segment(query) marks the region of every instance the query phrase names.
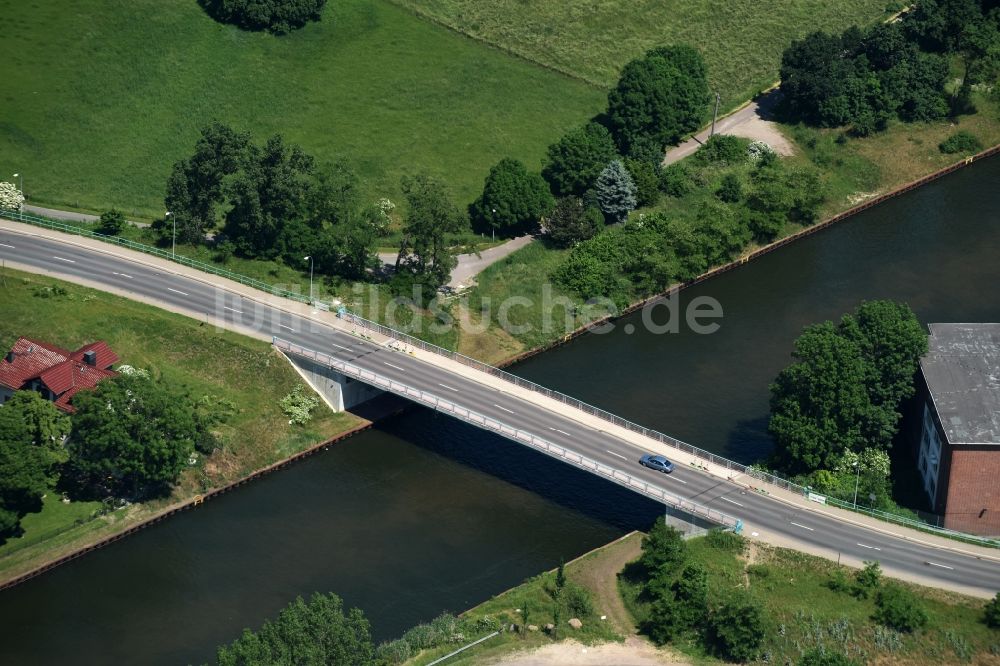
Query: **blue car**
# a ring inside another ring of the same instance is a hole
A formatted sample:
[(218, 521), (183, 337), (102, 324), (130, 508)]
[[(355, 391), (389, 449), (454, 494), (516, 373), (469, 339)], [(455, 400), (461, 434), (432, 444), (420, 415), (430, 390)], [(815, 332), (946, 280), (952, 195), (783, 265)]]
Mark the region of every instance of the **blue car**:
[(641, 457), (639, 462), (644, 466), (654, 470), (666, 473), (672, 473), (674, 469), (674, 464), (664, 457), (659, 455), (654, 455), (646, 454)]

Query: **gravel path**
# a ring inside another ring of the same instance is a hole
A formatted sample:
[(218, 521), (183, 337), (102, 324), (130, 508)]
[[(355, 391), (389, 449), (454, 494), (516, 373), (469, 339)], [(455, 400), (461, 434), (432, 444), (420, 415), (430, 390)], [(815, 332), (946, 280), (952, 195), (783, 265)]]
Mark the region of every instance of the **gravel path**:
[[(716, 133), (733, 135), (766, 142), (780, 155), (789, 155), (794, 152), (793, 146), (778, 129), (777, 123), (772, 121), (774, 107), (778, 100), (778, 91), (772, 91), (761, 96), (758, 100), (751, 102), (733, 113), (718, 120), (716, 124)], [(709, 137), (711, 130), (711, 125), (690, 139), (667, 151), (663, 164), (668, 165), (678, 161), (694, 153)]]
[[(456, 289), (469, 286), (477, 275), (491, 265), (530, 243), (534, 237), (530, 235), (525, 235), (510, 240), (500, 245), (490, 248), (479, 253), (469, 253), (456, 255), (458, 263), (452, 273), (447, 286)], [(381, 252), (378, 255), (383, 264), (394, 267), (398, 253), (393, 252)]]

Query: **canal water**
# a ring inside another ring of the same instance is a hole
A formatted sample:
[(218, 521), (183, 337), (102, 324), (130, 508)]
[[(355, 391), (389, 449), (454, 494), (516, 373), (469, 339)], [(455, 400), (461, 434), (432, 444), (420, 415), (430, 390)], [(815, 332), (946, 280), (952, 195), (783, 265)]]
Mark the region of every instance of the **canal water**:
[[(369, 615), (377, 639), (386, 639), (444, 610), (458, 612), (526, 578), (652, 521), (658, 508), (638, 496), (507, 441), (419, 408), (325, 452), (0, 595), (0, 664), (200, 663), (209, 660), (216, 645), (234, 639), (245, 626), (256, 627), (299, 594), (333, 590)], [(682, 304), (701, 294), (719, 300), (724, 312), (720, 330), (713, 335), (647, 333), (638, 313), (619, 322), (611, 334), (587, 336), (518, 365), (515, 372), (707, 449), (749, 462), (770, 452), (766, 429), (768, 384), (788, 360), (792, 342), (805, 324), (838, 317), (864, 299), (891, 298), (909, 302), (923, 322), (1000, 320), (1000, 158), (971, 167), (683, 293)]]

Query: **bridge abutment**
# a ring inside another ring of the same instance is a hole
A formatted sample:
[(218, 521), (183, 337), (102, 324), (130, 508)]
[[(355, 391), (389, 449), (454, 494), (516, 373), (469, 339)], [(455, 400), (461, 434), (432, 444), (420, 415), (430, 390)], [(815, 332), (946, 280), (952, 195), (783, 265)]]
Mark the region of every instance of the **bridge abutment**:
[(356, 379), (342, 375), (326, 365), (317, 362), (311, 359), (291, 353), (279, 352), (284, 356), (303, 379), (336, 413), (351, 409), (382, 394), (382, 391)]

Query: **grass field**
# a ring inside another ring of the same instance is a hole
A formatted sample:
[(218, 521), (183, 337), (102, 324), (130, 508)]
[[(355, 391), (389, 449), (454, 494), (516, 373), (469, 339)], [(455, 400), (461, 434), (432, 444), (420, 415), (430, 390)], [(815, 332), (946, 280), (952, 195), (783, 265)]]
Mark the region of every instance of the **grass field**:
[(106, 340), (121, 358), (121, 363), (150, 368), (163, 380), (186, 387), (194, 397), (209, 396), (215, 401), (232, 403), (236, 409), (219, 431), (221, 449), (184, 473), (171, 499), (118, 511), (99, 520), (91, 520), (100, 503), (62, 504), (55, 493), (48, 494), (42, 513), (29, 515), (24, 520), (25, 535), (0, 547), (0, 577), (29, 566), (41, 557), (67, 550), (93, 534), (106, 534), (118, 524), (137, 521), (158, 507), (240, 478), (250, 472), (327, 439), (359, 423), (356, 417), (319, 408), (313, 420), (304, 427), (290, 427), (277, 402), (301, 379), (287, 363), (271, 351), (266, 343), (202, 324), (198, 321), (119, 297), (45, 277), (7, 270), (0, 273), (0, 294), (5, 314), (0, 320), (0, 347), (8, 348), (19, 335), (41, 339), (71, 349), (98, 339)]
[(4, 90), (0, 95), (0, 179), (23, 172), (25, 190), (31, 202), (102, 210), (114, 205), (136, 216), (162, 215), (164, 183), (173, 162), (191, 152), (200, 126), (216, 119), (253, 132), (259, 141), (277, 131), (321, 160), (345, 155), (360, 174), (367, 196), (397, 198), (399, 176), (425, 169), (446, 179), (460, 204), (473, 200), (490, 166), (504, 156), (516, 157), (537, 169), (546, 147), (567, 129), (602, 110), (603, 91), (461, 36), (383, 0), (344, 0), (327, 4), (322, 21), (281, 38), (216, 24), (191, 0), (53, 0), (44, 4), (0, 0), (5, 29), (0, 45)]
[(728, 2), (636, 0), (625, 4), (616, 0), (552, 0), (548, 2), (525, 2), (521, 0), (392, 0), (397, 3), (463, 33), (493, 44), (536, 62), (607, 88), (615, 84), (621, 65), (655, 46), (684, 43), (699, 47), (707, 61), (712, 88), (720, 93), (724, 109), (741, 103), (777, 80), (781, 54), (790, 41), (818, 28), (836, 32), (852, 25), (866, 25), (886, 15), (884, 0), (784, 0), (762, 3), (751, 0), (733, 0)]
[[(902, 583), (915, 592), (930, 618), (927, 628), (910, 635), (888, 631), (870, 619), (874, 610), (874, 599), (857, 599), (848, 594), (831, 590), (826, 584), (837, 569), (842, 569), (849, 579), (854, 571), (824, 559), (790, 550), (755, 544), (742, 556), (712, 547), (704, 537), (689, 540), (689, 561), (703, 565), (708, 572), (709, 602), (717, 602), (742, 586), (765, 608), (767, 631), (761, 661), (775, 664), (796, 663), (802, 652), (814, 646), (846, 653), (860, 663), (937, 664), (1000, 664), (1000, 632), (988, 628), (982, 621), (983, 601), (946, 591)], [(627, 576), (621, 576), (619, 585), (626, 605), (640, 623), (648, 612), (648, 602), (638, 598), (638, 586)], [(672, 645), (700, 663), (719, 663), (694, 642), (681, 641)]]

